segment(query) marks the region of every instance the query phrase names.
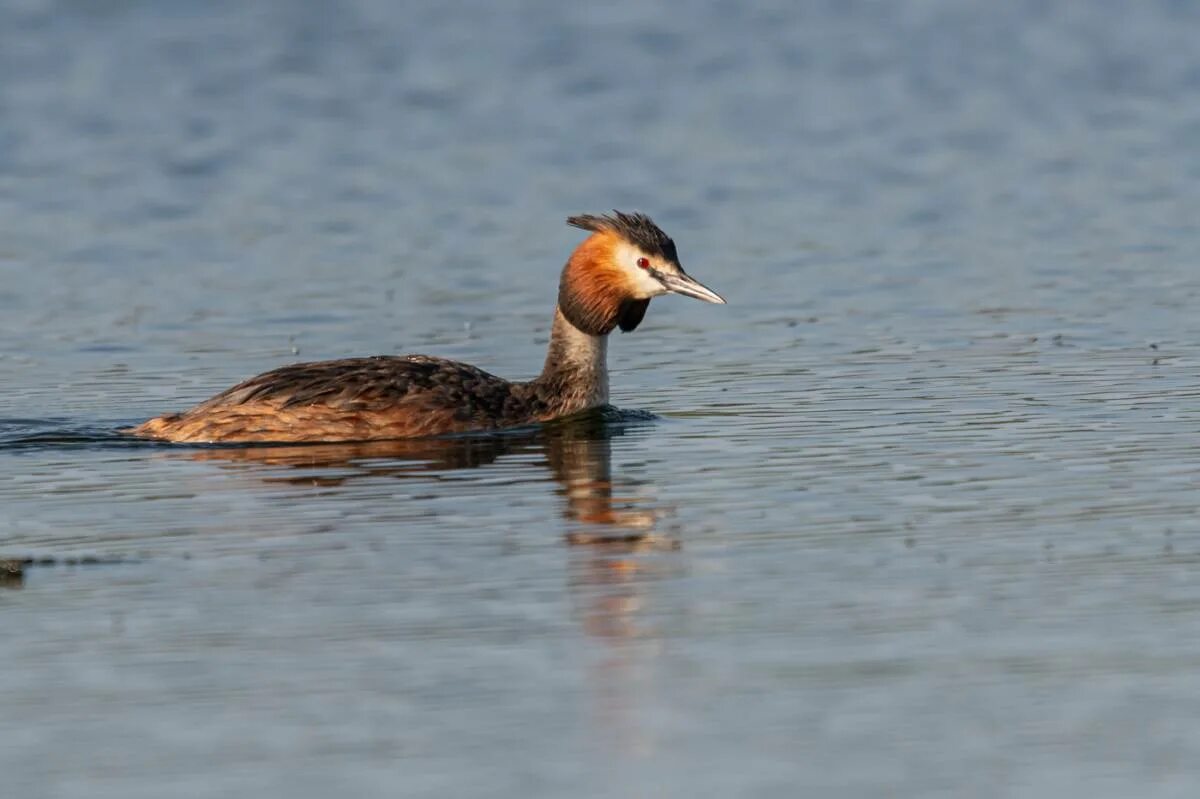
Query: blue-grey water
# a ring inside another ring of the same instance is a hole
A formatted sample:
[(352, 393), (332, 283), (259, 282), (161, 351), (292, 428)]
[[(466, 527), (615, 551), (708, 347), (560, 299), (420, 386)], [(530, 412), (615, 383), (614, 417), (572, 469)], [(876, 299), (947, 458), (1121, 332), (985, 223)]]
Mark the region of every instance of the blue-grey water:
[[(548, 2), (6, 0), (0, 4), (0, 558), (39, 558), (0, 590), (0, 772), (4, 796), (63, 798), (500, 796), (1193, 797), (1200, 783), (1200, 7), (1193, 2)], [(115, 429), (195, 402), (249, 375), (291, 361), (410, 351), (457, 358), (521, 379), (539, 371), (561, 262), (581, 237), (563, 218), (613, 208), (646, 210), (677, 240), (685, 267), (730, 300), (725, 308), (663, 297), (635, 333), (615, 337), (610, 354), (615, 412), (543, 430), (439, 443), (228, 450), (129, 443)]]

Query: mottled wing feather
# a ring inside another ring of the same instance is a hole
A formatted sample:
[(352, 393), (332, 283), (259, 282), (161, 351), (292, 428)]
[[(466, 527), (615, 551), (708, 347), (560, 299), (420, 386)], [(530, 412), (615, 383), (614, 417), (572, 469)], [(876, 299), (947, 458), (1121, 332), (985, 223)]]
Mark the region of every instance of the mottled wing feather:
[(288, 365), (253, 377), (201, 403), (192, 411), (255, 402), (278, 401), (287, 407), (311, 405), (322, 405), (348, 409), (400, 402), (411, 393), (436, 389), (438, 385), (461, 381), (463, 371), (476, 373), (486, 379), (500, 379), (461, 364), (416, 356), (400, 357), (380, 356)]
[(517, 425), (532, 422), (541, 408), (514, 384), (466, 364), (422, 356), (382, 356), (290, 365), (256, 376), (217, 395), (185, 413), (153, 419), (136, 429), (134, 433), (176, 441), (323, 441), (413, 437)]

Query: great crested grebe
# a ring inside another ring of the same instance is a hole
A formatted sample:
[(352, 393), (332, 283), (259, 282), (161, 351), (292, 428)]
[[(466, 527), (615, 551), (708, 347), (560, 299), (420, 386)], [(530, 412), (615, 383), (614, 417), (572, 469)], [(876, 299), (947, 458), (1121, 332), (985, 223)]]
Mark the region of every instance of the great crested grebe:
[(616, 327), (631, 332), (641, 323), (651, 298), (671, 292), (722, 305), (721, 297), (686, 274), (679, 261), (674, 243), (647, 215), (615, 212), (611, 215), (570, 216), (566, 223), (592, 233), (576, 248), (562, 271), (547, 356), (541, 374), (529, 382), (510, 382), (464, 363), (420, 355), (364, 357), (288, 365), (253, 377), (184, 412), (156, 417), (128, 431), (133, 435), (176, 442), (324, 442), (396, 439), (505, 428), (546, 421), (607, 404), (609, 395), (606, 356), (607, 335)]

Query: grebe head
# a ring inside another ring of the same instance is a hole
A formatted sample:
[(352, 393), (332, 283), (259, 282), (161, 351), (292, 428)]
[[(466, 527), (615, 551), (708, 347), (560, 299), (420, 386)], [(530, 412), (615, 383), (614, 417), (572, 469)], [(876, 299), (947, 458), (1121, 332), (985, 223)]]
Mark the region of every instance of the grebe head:
[(669, 293), (679, 294), (712, 303), (725, 304), (723, 298), (688, 275), (680, 263), (673, 240), (645, 214), (614, 211), (612, 215), (584, 215), (568, 217), (567, 224), (593, 232), (574, 252), (563, 271), (559, 294), (559, 306), (569, 322), (590, 335), (605, 335), (618, 325), (623, 332), (633, 330), (641, 321), (651, 298)]

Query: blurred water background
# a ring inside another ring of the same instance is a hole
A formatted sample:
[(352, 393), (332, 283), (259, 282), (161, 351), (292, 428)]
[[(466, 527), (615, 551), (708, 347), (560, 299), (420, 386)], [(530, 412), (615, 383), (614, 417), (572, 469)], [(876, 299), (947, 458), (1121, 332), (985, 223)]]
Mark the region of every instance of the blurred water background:
[[(26, 797), (706, 796), (1193, 797), (1200, 782), (1200, 376), (1200, 189), (1200, 4), (1176, 2), (550, 2), (3, 0), (0, 4), (0, 557), (43, 559), (0, 589), (0, 767), (6, 795)], [(726, 308), (666, 297), (610, 349), (615, 412), (547, 430), (438, 444), (216, 450), (132, 444), (113, 434), (119, 426), (189, 405), (249, 375), (290, 361), (409, 351), (464, 359), (506, 377), (529, 378), (540, 368), (560, 265), (580, 237), (563, 218), (613, 208), (646, 210), (677, 240), (685, 267), (730, 300)]]

